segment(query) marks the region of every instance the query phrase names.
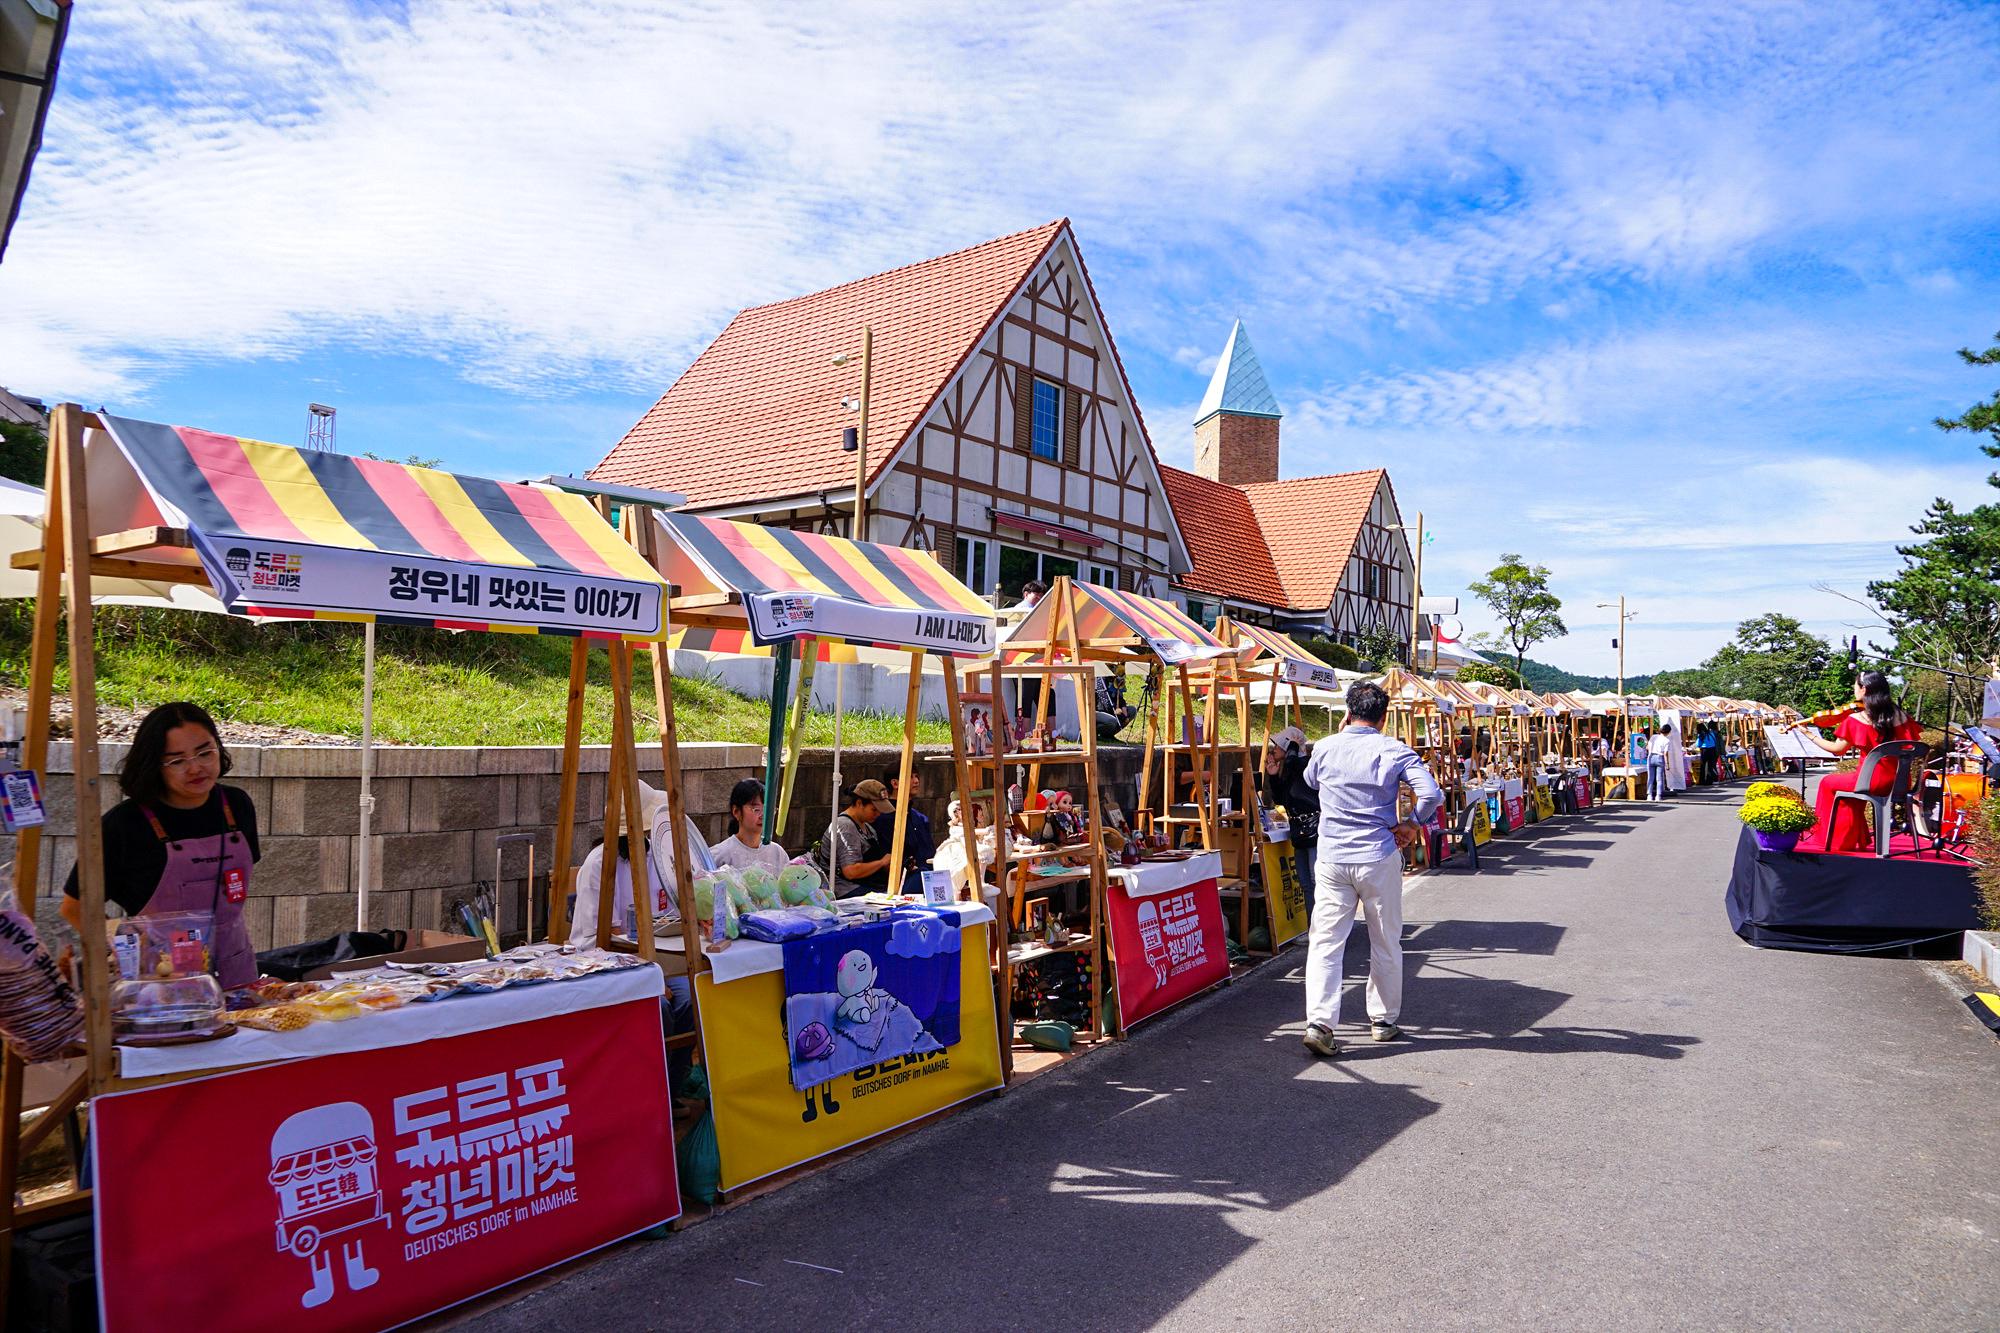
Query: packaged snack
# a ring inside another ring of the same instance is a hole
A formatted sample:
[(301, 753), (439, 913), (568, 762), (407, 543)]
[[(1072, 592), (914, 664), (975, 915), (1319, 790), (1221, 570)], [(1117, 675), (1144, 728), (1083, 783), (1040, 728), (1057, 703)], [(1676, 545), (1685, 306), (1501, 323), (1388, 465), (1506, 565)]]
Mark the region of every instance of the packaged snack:
[(275, 1032), (293, 1031), (305, 1027), (314, 1020), (316, 1014), (301, 1004), (280, 1004), (232, 1012), (227, 1015), (228, 1020), (237, 1026)]

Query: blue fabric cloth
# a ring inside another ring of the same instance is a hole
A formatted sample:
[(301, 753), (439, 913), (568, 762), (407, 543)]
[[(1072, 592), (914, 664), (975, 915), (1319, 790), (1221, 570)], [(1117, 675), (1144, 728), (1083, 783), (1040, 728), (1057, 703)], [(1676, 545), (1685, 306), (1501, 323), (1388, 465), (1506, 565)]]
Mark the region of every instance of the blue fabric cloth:
[(756, 910), (742, 915), (740, 922), (741, 931), (753, 938), (768, 942), (780, 942), (807, 937), (815, 933), (818, 928), (816, 921), (806, 913), (790, 908)]
[(890, 919), (784, 942), (785, 1024), (794, 1087), (804, 1090), (861, 1068), (901, 1057), (940, 1051), (957, 1043), (960, 1035), (960, 932), (956, 917), (922, 909), (899, 909)]
[(1316, 860), (1320, 864), (1376, 864), (1396, 850), (1393, 833), (1400, 787), (1407, 782), (1417, 799), (1412, 816), (1419, 824), (1429, 818), (1442, 802), (1442, 793), (1421, 759), (1406, 745), (1366, 725), (1351, 725), (1315, 744), (1304, 775), (1305, 783), (1318, 792), (1321, 812)]

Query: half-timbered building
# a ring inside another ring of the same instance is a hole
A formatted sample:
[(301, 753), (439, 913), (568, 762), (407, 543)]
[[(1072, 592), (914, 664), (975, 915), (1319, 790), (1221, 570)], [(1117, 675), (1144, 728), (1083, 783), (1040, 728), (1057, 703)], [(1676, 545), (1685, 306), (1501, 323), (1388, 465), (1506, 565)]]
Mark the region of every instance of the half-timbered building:
[[(598, 480), (681, 492), (692, 510), (786, 527), (849, 534), (857, 486), (865, 493), (865, 538), (934, 552), (969, 585), (1010, 602), (1028, 580), (1061, 575), (1163, 595), (1192, 564), (1170, 508), (1163, 476), (1067, 219), (836, 287), (740, 312), (590, 474)], [(844, 428), (861, 428), (863, 330), (869, 332), (865, 476), (856, 453), (843, 451)]]
[(1233, 328), (1195, 418), (1195, 470), (1164, 468), (1168, 496), (1190, 545), (1191, 567), (1174, 581), (1173, 593), (1194, 617), (1210, 624), (1221, 614), (1353, 644), (1370, 628), (1386, 629), (1400, 644), (1409, 642), (1414, 570), (1411, 548), (1386, 468), (1281, 480), (1279, 443), (1282, 412), (1240, 321)]

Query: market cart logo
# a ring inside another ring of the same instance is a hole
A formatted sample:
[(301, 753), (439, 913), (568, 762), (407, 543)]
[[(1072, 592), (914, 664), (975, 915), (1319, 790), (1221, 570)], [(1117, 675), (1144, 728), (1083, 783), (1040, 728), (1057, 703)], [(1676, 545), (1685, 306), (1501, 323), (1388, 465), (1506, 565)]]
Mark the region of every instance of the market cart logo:
[(261, 550), (254, 553), (251, 561), (250, 580), (252, 589), (272, 591), (297, 591), (301, 586), (303, 557), (291, 552)]
[(774, 631), (780, 632), (796, 628), (809, 628), (814, 625), (816, 617), (816, 601), (807, 597), (786, 596), (770, 598), (767, 604), (772, 620)]
[(352, 1101), (322, 1105), (292, 1115), (280, 1125), (270, 1142), (271, 1167), (268, 1179), (278, 1197), (277, 1249), (307, 1260), (313, 1276), (299, 1303), (308, 1310), (325, 1304), (336, 1292), (332, 1253), (326, 1242), (338, 1240), (348, 1290), (357, 1292), (374, 1285), (381, 1274), (365, 1262), (362, 1232), (375, 1226), (390, 1226), (377, 1173), (377, 1149), (373, 1119), (366, 1108)]
[(251, 563), (251, 552), (245, 547), (232, 547), (225, 554), (225, 565), (232, 573), (240, 575), (247, 574)]

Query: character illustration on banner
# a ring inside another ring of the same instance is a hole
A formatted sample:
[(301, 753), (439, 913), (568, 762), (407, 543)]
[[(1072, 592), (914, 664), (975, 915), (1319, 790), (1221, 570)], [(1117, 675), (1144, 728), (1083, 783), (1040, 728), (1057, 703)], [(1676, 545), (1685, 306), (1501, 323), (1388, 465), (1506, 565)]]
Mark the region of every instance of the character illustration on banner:
[(1146, 964), (1154, 973), (1156, 987), (1166, 987), (1170, 973), (1168, 949), (1160, 928), (1158, 910), (1150, 899), (1138, 904), (1136, 916)]
[(879, 926), (786, 942), (786, 1014), (793, 1087), (806, 1090), (859, 1068), (899, 1057), (940, 1051), (958, 1041), (959, 932), (954, 921), (926, 912), (901, 915)]
[[(340, 1102), (315, 1107), (292, 1115), (280, 1125), (270, 1142), (272, 1164), (268, 1179), (278, 1196), (277, 1249), (309, 1260), (313, 1283), (300, 1297), (300, 1305), (309, 1309), (324, 1305), (335, 1293), (332, 1253), (322, 1248), (326, 1242), (376, 1225), (389, 1226), (376, 1171), (377, 1150), (372, 1115), (356, 1102)], [(340, 1242), (348, 1289), (357, 1292), (375, 1284), (381, 1274), (366, 1264), (361, 1234)]]

